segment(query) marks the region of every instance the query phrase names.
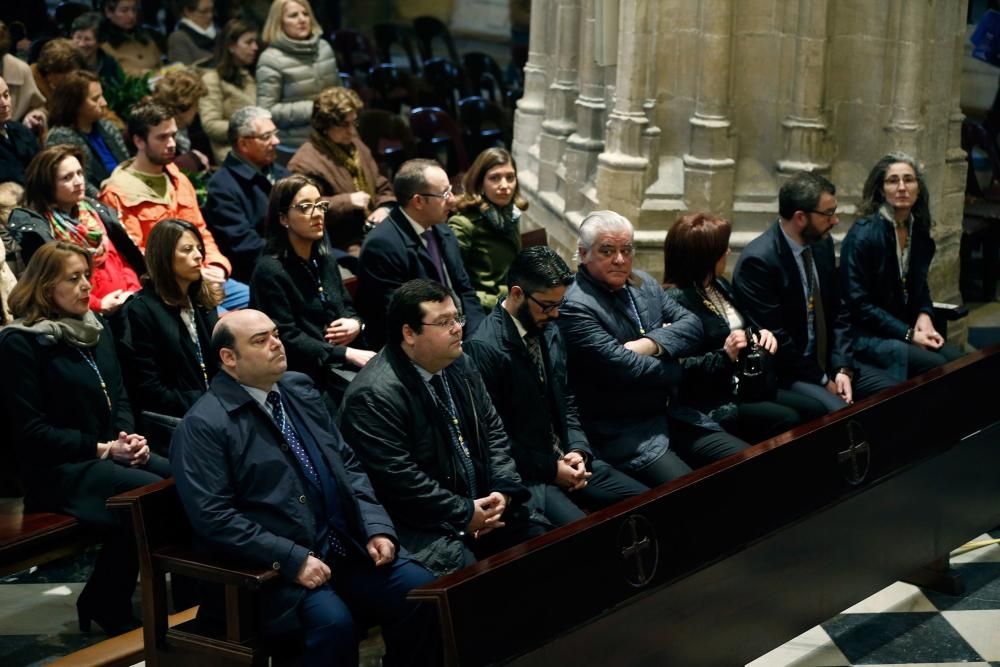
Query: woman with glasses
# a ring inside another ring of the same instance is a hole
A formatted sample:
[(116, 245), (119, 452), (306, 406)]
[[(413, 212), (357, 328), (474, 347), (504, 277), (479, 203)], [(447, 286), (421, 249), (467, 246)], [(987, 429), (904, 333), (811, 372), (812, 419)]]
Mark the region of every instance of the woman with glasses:
[[(727, 221), (701, 212), (680, 217), (670, 229), (664, 243), (664, 288), (683, 306), (701, 320), (703, 332), (700, 348), (693, 354), (680, 360), (684, 374), (679, 400), (701, 410), (730, 432), (751, 443), (766, 439), (800, 424), (826, 414), (824, 406), (812, 398), (772, 386), (759, 394), (752, 396), (745, 386), (741, 397), (737, 380), (747, 383), (752, 379), (741, 375), (741, 363), (756, 345), (758, 354), (775, 355), (778, 343), (770, 331), (753, 327), (747, 315), (738, 308), (729, 282), (724, 278), (732, 225)], [(772, 364), (764, 360), (760, 370), (767, 373)]]
[(210, 352), (210, 338), (217, 319), (216, 308), (221, 300), (221, 292), (212, 284), (204, 281), (201, 273), (204, 257), (204, 243), (196, 226), (183, 220), (167, 219), (154, 226), (147, 239), (145, 257), (149, 271), (143, 280), (144, 286), (126, 305), (123, 312), (127, 324), (126, 331), (119, 343), (119, 353), (125, 369), (126, 383), (138, 421), (155, 452), (166, 454), (171, 433), (162, 429), (160, 422), (143, 413), (156, 413), (180, 418), (206, 390), (217, 369), (217, 357)]
[(256, 266), (250, 282), (250, 306), (266, 313), (278, 327), (285, 349), (289, 369), (309, 375), (325, 393), (328, 404), (334, 411), (356, 370), (365, 365), (376, 353), (363, 349), (363, 325), (341, 280), (339, 268), (331, 256), (324, 236), (325, 218), (330, 203), (321, 198), (318, 184), (307, 176), (293, 175), (277, 182), (270, 193), (265, 231), (267, 242), (264, 255)]
[(930, 196), (920, 167), (914, 158), (904, 153), (889, 153), (876, 163), (864, 184), (858, 215), (842, 244), (840, 266), (841, 292), (850, 313), (856, 357), (861, 360), (883, 369), (898, 382), (960, 357), (961, 351), (945, 342), (932, 321), (933, 305), (928, 286), (928, 271), (935, 252), (935, 243), (931, 236)]
[(258, 33), (257, 28), (241, 19), (232, 19), (226, 23), (216, 43), (214, 61), (215, 66), (204, 73), (202, 80), (207, 92), (199, 100), (199, 115), (205, 132), (210, 140), (216, 163), (222, 164), (231, 146), (228, 134), (229, 120), (236, 111), (256, 104), (256, 83), (253, 71), (258, 52)]
[(463, 178), (464, 193), (456, 204), (457, 214), (451, 217), (448, 223), (454, 232), (459, 245), (465, 266), (484, 311), (490, 312), (507, 294), (506, 277), (508, 267), (521, 248), (519, 217), (528, 204), (519, 194), (516, 164), (507, 149), (493, 147), (480, 153)]
[(380, 172), (370, 150), (360, 139), (357, 131), (358, 115), (363, 108), (363, 103), (355, 91), (347, 88), (337, 87), (324, 90), (314, 99), (311, 120), (312, 130), (308, 140), (295, 153), (287, 166), (293, 172), (308, 175), (319, 183), (324, 197), (330, 204), (330, 213), (327, 219), (331, 244), (357, 256), (365, 228), (382, 222), (396, 201), (391, 184)]

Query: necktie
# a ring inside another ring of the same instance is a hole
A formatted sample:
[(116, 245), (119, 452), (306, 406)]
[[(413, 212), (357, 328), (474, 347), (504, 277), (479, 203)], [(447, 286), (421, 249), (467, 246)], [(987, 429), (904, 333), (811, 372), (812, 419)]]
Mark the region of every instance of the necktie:
[(825, 371), (828, 364), (828, 345), (826, 321), (822, 295), (815, 277), (814, 264), (811, 247), (806, 247), (802, 253), (802, 257), (806, 274), (807, 286), (807, 308), (810, 326), (814, 327), (815, 339), (816, 358), (820, 366)]
[[(529, 354), (533, 361), (538, 378), (544, 390), (546, 389), (546, 378), (544, 360), (538, 333), (529, 333), (523, 338)], [(550, 439), (553, 451), (561, 456), (563, 452), (561, 448), (561, 440), (556, 432), (553, 422), (550, 417), (549, 422)]]
[(431, 384), (438, 405), (445, 413), (449, 432), (453, 446), (461, 463), (469, 489), (470, 494), (472, 498), (478, 498), (478, 492), (475, 471), (470, 452), (462, 434), (457, 411), (446, 383), (442, 375), (438, 374), (431, 377)]
[[(318, 474), (314, 465), (283, 409), (278, 391), (270, 391), (266, 400), (271, 410), (272, 417), (309, 480), (318, 488), (322, 489)], [(347, 556), (346, 549), (333, 528), (329, 528), (329, 543), (332, 550), (339, 556)]]
[(445, 276), (440, 248), (438, 241), (432, 229), (428, 229), (420, 235), (426, 240), (428, 252), (433, 262), (438, 275), (438, 279), (441, 284), (447, 286), (448, 284)]

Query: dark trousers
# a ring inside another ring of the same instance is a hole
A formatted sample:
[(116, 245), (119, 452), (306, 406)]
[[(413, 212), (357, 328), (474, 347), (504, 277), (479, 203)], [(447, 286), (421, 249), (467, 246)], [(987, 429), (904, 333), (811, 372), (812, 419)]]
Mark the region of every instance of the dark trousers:
[(783, 389), (778, 389), (774, 400), (739, 403), (737, 407), (737, 416), (734, 433), (751, 444), (765, 440), (799, 425), (827, 414), (825, 405), (813, 397)]
[(585, 516), (581, 506), (588, 509), (598, 509), (609, 506), (625, 498), (643, 493), (648, 487), (618, 470), (601, 460), (595, 458), (592, 462), (592, 474), (584, 488), (576, 491), (566, 491), (553, 484), (537, 483), (527, 485), (532, 494), (529, 506), (541, 513), (556, 526), (562, 526)]
[[(873, 395), (896, 384), (892, 377), (882, 370), (873, 366), (855, 360), (855, 375), (852, 381), (853, 400), (857, 401)], [(801, 381), (795, 381), (789, 386), (790, 391), (804, 395), (819, 401), (826, 407), (828, 412), (833, 412), (847, 406), (845, 402), (838, 396), (830, 392), (822, 385)]]
[(916, 345), (910, 344), (907, 350), (907, 375), (911, 378), (961, 357), (964, 353), (956, 347), (946, 344), (935, 351), (927, 350)]
[(737, 437), (723, 431), (713, 431), (682, 422), (670, 420), (670, 448), (659, 458), (641, 469), (631, 472), (630, 475), (647, 485), (653, 487), (684, 475), (705, 464), (728, 457), (748, 447), (747, 443)]
[(435, 579), (426, 569), (408, 558), (397, 558), (393, 563), (375, 568), (372, 563), (357, 562), (362, 556), (352, 555), (345, 558), (335, 558), (330, 562), (332, 577), (328, 584), (308, 592), (298, 610), (305, 634), (305, 653), (302, 664), (306, 666), (353, 667), (358, 666), (358, 618), (362, 630), (369, 623), (376, 622), (381, 625), (386, 651), (382, 664), (386, 667), (441, 665), (442, 660), (439, 629), (434, 608), (426, 604), (407, 602), (406, 592)]
[(463, 567), (473, 564), (479, 560), (485, 558), (537, 536), (546, 533), (548, 527), (529, 517), (528, 507), (517, 507), (510, 511), (505, 511), (502, 520), (505, 524), (503, 527), (495, 529), (477, 539), (469, 535), (463, 545)]

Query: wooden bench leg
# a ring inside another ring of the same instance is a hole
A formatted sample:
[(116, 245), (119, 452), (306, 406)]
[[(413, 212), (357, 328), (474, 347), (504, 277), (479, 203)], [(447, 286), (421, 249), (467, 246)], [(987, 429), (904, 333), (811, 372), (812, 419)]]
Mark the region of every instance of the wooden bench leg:
[(945, 594), (955, 596), (963, 595), (965, 591), (964, 583), (959, 574), (950, 568), (950, 559), (946, 556), (932, 562), (913, 573), (903, 580), (904, 582)]

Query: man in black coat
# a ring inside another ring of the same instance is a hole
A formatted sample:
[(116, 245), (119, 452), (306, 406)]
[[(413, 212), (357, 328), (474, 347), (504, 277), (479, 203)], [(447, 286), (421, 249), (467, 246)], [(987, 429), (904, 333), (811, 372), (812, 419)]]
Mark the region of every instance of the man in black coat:
[(366, 336), (372, 349), (378, 349), (386, 342), (385, 319), (386, 309), (395, 289), (409, 280), (419, 278), (435, 280), (452, 289), (458, 296), (457, 308), (467, 319), (465, 334), (473, 333), (485, 316), (464, 266), (457, 241), (447, 223), (453, 201), (452, 189), (446, 173), (435, 161), (419, 159), (405, 162), (395, 175), (393, 186), (399, 206), (367, 235), (360, 254), (360, 267), (356, 304), (367, 325)]
[(441, 663), (432, 610), (405, 601), (407, 591), (431, 580), (430, 574), (400, 551), (393, 524), (376, 499), (368, 479), (329, 417), (313, 384), (304, 374), (286, 373), (287, 363), (275, 324), (257, 310), (230, 312), (213, 331), (212, 350), (219, 357), (222, 371), (212, 381), (210, 390), (190, 409), (176, 432), (171, 445), (171, 465), (179, 494), (201, 547), (240, 561), (273, 567), (282, 577), (282, 582), (263, 591), (261, 623), (271, 634), (303, 629), (306, 665), (358, 665), (356, 614), (381, 624), (387, 648), (386, 665), (435, 665)]
[(564, 525), (585, 515), (576, 503), (595, 509), (608, 506), (624, 498), (642, 493), (649, 488), (595, 457), (579, 422), (575, 400), (567, 383), (565, 347), (557, 327), (551, 323), (557, 318), (568, 285), (572, 284), (573, 277), (565, 263), (552, 249), (543, 246), (525, 248), (515, 257), (508, 270), (508, 296), (499, 303), (472, 337), (465, 342), (464, 349), (476, 364), (509, 436), (511, 451), (519, 472), (532, 495), (530, 506), (546, 516), (555, 525)]
[(280, 140), (270, 112), (259, 107), (245, 107), (236, 111), (229, 121), (228, 136), (232, 149), (219, 169), (208, 182), (204, 218), (220, 250), (232, 262), (232, 278), (248, 284), (256, 262), (264, 248), (263, 230), (269, 196), (273, 183), (291, 174), (287, 169), (276, 162), (276, 148)]
[(776, 357), (779, 382), (790, 389), (819, 400), (831, 412), (850, 404), (854, 398), (864, 398), (892, 385), (894, 381), (877, 369), (854, 360), (849, 318), (839, 293), (833, 241), (829, 233), (838, 222), (836, 188), (825, 178), (812, 172), (800, 172), (784, 183), (779, 192), (779, 220), (743, 250), (734, 273), (734, 290), (738, 303), (759, 326), (772, 332), (779, 343)]
[(393, 518), (401, 544), (435, 575), (444, 575), (545, 531), (523, 506), (529, 495), (516, 471), (503, 427), (475, 366), (462, 353), (462, 324), (466, 319), (458, 313), (450, 290), (435, 281), (419, 279), (403, 284), (393, 295), (386, 315), (389, 340), (381, 352), (364, 366), (346, 391), (341, 428), (367, 470), (378, 495)]
[(13, 105), (11, 99), (8, 84), (0, 77), (0, 183), (11, 181), (21, 184), (25, 184), (25, 170), (32, 159), (39, 150), (38, 140), (32, 132), (22, 124), (12, 119)]

